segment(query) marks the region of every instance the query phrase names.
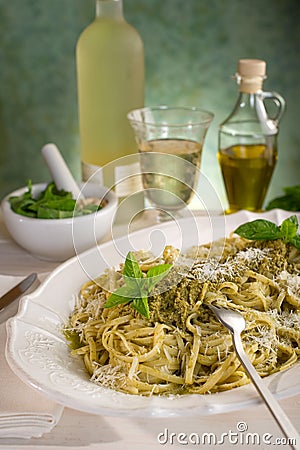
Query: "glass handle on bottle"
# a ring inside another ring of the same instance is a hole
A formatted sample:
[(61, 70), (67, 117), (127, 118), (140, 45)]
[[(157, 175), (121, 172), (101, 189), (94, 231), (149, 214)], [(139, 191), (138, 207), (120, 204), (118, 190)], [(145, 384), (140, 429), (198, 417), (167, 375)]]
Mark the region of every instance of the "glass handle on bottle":
[(271, 118), (269, 118), (278, 124), (284, 112), (286, 103), (283, 97), (279, 94), (275, 92), (262, 92), (261, 94), (263, 100), (268, 99), (273, 100), (277, 107), (277, 110), (275, 116)]

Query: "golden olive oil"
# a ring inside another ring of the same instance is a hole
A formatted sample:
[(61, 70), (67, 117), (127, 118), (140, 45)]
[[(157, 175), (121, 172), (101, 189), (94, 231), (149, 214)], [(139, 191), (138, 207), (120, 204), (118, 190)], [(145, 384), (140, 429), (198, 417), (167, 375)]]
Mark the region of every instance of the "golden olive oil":
[(225, 149), (220, 149), (218, 153), (218, 158), (221, 168), (229, 204), (229, 209), (225, 212), (230, 213), (243, 209), (251, 211), (257, 211), (261, 210), (277, 159), (277, 149), (268, 147), (264, 144), (242, 145), (238, 144)]
[[(273, 91), (267, 92), (263, 90), (263, 81), (266, 77), (266, 62), (258, 59), (239, 59), (235, 76), (239, 92), (238, 97), (233, 109), (227, 118), (220, 124), (219, 131), (218, 157), (223, 175), (223, 179), (229, 204), (229, 213), (243, 209), (251, 211), (261, 211), (277, 159), (277, 138), (279, 130), (279, 122), (285, 109), (285, 101), (281, 95)], [(268, 110), (272, 106), (272, 115), (269, 117)]]

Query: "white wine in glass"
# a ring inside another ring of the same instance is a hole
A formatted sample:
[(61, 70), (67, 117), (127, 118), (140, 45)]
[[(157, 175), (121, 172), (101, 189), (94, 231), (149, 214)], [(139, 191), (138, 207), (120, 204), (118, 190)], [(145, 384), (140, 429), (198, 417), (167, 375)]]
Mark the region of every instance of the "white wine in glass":
[(175, 107), (159, 106), (155, 107), (138, 109), (130, 112), (128, 118), (134, 130), (140, 156), (140, 165), (145, 196), (153, 207), (159, 211), (157, 221), (162, 221), (170, 218), (170, 213), (181, 210), (189, 204), (197, 187), (199, 176), (203, 144), (206, 133), (214, 114), (195, 107)]

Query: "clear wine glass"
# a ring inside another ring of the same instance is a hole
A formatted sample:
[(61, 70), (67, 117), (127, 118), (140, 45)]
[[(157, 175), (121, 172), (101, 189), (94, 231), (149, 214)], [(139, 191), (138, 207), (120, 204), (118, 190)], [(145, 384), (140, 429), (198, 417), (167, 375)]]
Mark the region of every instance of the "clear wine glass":
[(127, 116), (134, 131), (139, 151), (141, 173), (145, 197), (150, 204), (151, 208), (158, 210), (157, 221), (161, 222), (169, 219), (189, 204), (197, 187), (200, 170), (202, 151), (205, 136), (213, 117), (212, 113), (196, 107), (180, 107), (159, 106), (155, 107), (147, 107), (129, 112)]

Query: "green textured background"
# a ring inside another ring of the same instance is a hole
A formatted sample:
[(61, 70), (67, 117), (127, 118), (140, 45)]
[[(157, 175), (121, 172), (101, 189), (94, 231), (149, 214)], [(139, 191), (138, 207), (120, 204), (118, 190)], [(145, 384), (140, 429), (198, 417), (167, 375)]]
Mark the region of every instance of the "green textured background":
[[(139, 30), (145, 44), (146, 64), (146, 104), (197, 105), (214, 112), (215, 118), (208, 134), (203, 155), (202, 170), (214, 185), (223, 202), (225, 197), (222, 179), (216, 157), (218, 124), (228, 115), (236, 100), (237, 88), (231, 77), (236, 70), (237, 60), (242, 57), (266, 59), (268, 77), (264, 85), (265, 90), (274, 90), (284, 96), (287, 102), (287, 110), (280, 126), (279, 145), (279, 160), (272, 180), (267, 199), (279, 194), (283, 186), (299, 183), (300, 117), (300, 64), (299, 49), (300, 41), (300, 0), (124, 0), (124, 11), (126, 19)], [(46, 142), (56, 142), (78, 180), (80, 175), (75, 62), (75, 45), (80, 32), (94, 17), (94, 0), (0, 0), (0, 197), (12, 190), (25, 184), (29, 177), (35, 182), (49, 180), (49, 174), (40, 155), (40, 149)]]

